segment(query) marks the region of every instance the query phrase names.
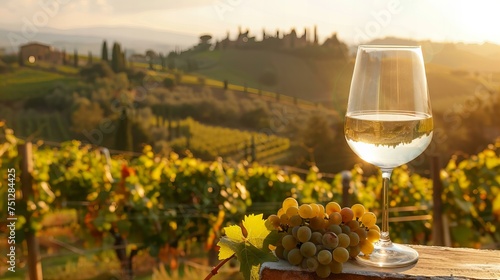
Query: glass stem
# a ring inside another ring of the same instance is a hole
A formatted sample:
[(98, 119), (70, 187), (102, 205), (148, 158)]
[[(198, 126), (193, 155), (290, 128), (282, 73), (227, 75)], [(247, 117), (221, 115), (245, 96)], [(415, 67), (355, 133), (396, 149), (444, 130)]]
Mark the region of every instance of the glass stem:
[(390, 180), (392, 172), (392, 169), (382, 169), (382, 181), (383, 179), (382, 186), (383, 205), (382, 214), (382, 222), (381, 235), (379, 243), (380, 246), (391, 246), (392, 244), (389, 234), (389, 192)]

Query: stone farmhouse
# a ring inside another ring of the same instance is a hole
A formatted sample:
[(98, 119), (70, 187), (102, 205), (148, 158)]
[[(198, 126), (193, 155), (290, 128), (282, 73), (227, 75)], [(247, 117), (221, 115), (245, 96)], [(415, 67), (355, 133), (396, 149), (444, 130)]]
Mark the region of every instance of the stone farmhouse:
[(54, 64), (63, 64), (63, 59), (64, 53), (57, 50), (52, 47), (52, 46), (36, 42), (31, 42), (20, 46), (20, 55), (23, 61), (32, 63), (37, 62), (46, 62)]

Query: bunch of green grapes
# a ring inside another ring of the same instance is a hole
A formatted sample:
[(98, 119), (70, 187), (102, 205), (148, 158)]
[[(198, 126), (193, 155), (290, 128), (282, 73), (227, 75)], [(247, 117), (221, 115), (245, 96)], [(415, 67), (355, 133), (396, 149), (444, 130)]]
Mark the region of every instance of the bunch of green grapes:
[(294, 198), (289, 197), (284, 200), (282, 206), (276, 215), (269, 215), (268, 220), (272, 226), (281, 232), (280, 238), (276, 245), (275, 253), (277, 257), (287, 261), (291, 264), (315, 273), (321, 278), (326, 278), (332, 273), (342, 273), (343, 263), (363, 252), (365, 256), (371, 254), (374, 248), (373, 244), (380, 239), (380, 229), (376, 224), (377, 218), (374, 213), (367, 211), (363, 205), (357, 203), (351, 207), (341, 208), (337, 202), (330, 202), (325, 206), (315, 203), (299, 205)]

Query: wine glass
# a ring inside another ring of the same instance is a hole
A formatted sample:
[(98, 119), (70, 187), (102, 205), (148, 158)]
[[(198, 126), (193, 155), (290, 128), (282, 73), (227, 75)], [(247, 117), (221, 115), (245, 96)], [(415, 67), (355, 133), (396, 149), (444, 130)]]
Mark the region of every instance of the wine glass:
[(408, 246), (392, 243), (389, 236), (388, 212), (389, 208), (388, 192), (392, 170), (396, 167), (411, 161), (423, 152), (431, 141), (433, 132), (433, 121), (422, 53), (420, 46), (362, 45), (358, 48), (345, 119), (345, 137), (349, 146), (360, 158), (380, 168), (382, 172), (383, 184), (382, 196), (383, 200), (381, 238), (375, 245), (373, 253), (368, 256), (360, 256), (356, 259), (363, 264), (380, 267), (401, 267), (416, 263), (418, 259), (418, 252)]

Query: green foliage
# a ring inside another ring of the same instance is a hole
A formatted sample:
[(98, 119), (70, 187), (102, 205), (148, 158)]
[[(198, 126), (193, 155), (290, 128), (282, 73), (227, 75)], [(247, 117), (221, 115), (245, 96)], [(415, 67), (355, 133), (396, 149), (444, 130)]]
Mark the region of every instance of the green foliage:
[(169, 58), (171, 57), (167, 58), (167, 65), (169, 70), (173, 70), (176, 69), (176, 63), (174, 58)]
[(12, 64), (16, 64), (18, 61), (18, 56), (15, 54), (5, 54), (1, 56), (0, 57), (0, 61), (1, 59), (4, 63), (14, 65)]
[(331, 128), (338, 124), (338, 121), (329, 119), (325, 115), (317, 114), (311, 116), (307, 121), (307, 123), (299, 133), (298, 145), (303, 149), (304, 156), (308, 165), (316, 163), (322, 169), (332, 169), (322, 165), (325, 163), (332, 162), (331, 157), (334, 154), (338, 151), (337, 147), (332, 145), (336, 137), (335, 130)]
[(45, 96), (44, 97), (45, 108), (53, 110), (57, 112), (62, 112), (71, 107), (73, 101), (73, 97), (67, 94), (68, 87), (62, 86), (61, 87), (57, 87), (50, 93)]
[(71, 119), (71, 129), (76, 133), (81, 133), (85, 131), (89, 131), (95, 128), (102, 121), (104, 116), (104, 112), (99, 103), (95, 102), (91, 102), (83, 98), (76, 104), (77, 108), (72, 112)]
[(479, 153), (461, 161), (459, 161), (457, 157), (453, 157), (441, 173), (441, 177), (444, 185), (443, 200), (447, 202), (444, 206), (452, 227), (451, 232), (455, 246), (479, 247), (486, 240), (490, 240), (496, 243), (500, 242), (500, 228), (498, 227), (500, 219), (500, 172), (500, 142), (497, 141), (496, 145), (491, 145), (486, 149)]
[(252, 110), (242, 113), (240, 120), (241, 124), (248, 128), (258, 130), (267, 128), (269, 125), (270, 118), (269, 114), (264, 108), (260, 107), (261, 108), (256, 108)]
[[(54, 122), (58, 126), (66, 120), (72, 120), (75, 115), (80, 115), (81, 124), (74, 120), (74, 127), (69, 127), (51, 135), (64, 135), (61, 139), (45, 138), (57, 141), (69, 139), (68, 135), (88, 142), (88, 132), (100, 130), (100, 120), (111, 121), (117, 119), (116, 108), (111, 108), (118, 102), (122, 102), (122, 96), (127, 95), (127, 106), (134, 107), (139, 110), (145, 107), (151, 107), (153, 114), (166, 118), (170, 116), (174, 119), (184, 118), (191, 116), (198, 121), (219, 126), (227, 126), (244, 130), (261, 131), (267, 134), (281, 134), (285, 128), (290, 128), (291, 123), (299, 124), (308, 118), (309, 112), (288, 105), (267, 103), (262, 100), (250, 98), (240, 98), (232, 92), (219, 92), (206, 88), (196, 91), (186, 87), (178, 87), (166, 94), (166, 90), (157, 82), (173, 76), (164, 74), (149, 76), (146, 80), (146, 72), (141, 70), (136, 71), (130, 70), (127, 74), (129, 78), (114, 74), (107, 63), (101, 61), (81, 68), (80, 74), (89, 83), (79, 83), (74, 87), (56, 87), (57, 94), (50, 94), (50, 98), (43, 98), (24, 101), (25, 108), (35, 109), (35, 113), (41, 114), (47, 109), (55, 109), (60, 112), (62, 121)], [(30, 124), (19, 126), (15, 123), (25, 122), (26, 116), (15, 120), (9, 115), (9, 124), (21, 132), (23, 137), (31, 134), (39, 121), (35, 119), (29, 120)], [(140, 147), (141, 143), (150, 143), (157, 147), (165, 147), (161, 142), (171, 137), (158, 129), (151, 132), (153, 142), (148, 141), (135, 144)], [(105, 131), (101, 137), (95, 134), (91, 135), (100, 138), (99, 144), (114, 147), (116, 126), (113, 132)], [(288, 156), (274, 158), (270, 152), (265, 155), (257, 155), (257, 160), (271, 158), (270, 162), (283, 162)], [(251, 155), (249, 138), (238, 143), (239, 147), (231, 148), (243, 150), (247, 145), (247, 155)], [(86, 118), (86, 114), (81, 114), (75, 110), (83, 110), (87, 108), (99, 113)], [(141, 125), (144, 131), (148, 131), (148, 126), (142, 124), (149, 123), (148, 119), (133, 120)], [(91, 108), (86, 105), (80, 106), (82, 100), (92, 103)], [(187, 145), (178, 145), (178, 149), (184, 149)], [(141, 85), (137, 88), (130, 90), (132, 85)], [(52, 130), (61, 129), (50, 124)], [(212, 152), (211, 159), (219, 156)], [(240, 158), (246, 153), (242, 150)], [(292, 134), (286, 138), (294, 138)], [(38, 135), (40, 139), (44, 132)], [(280, 152), (273, 152), (276, 156)], [(98, 111), (99, 106), (103, 111)], [(196, 156), (205, 157), (200, 154)]]
[(132, 68), (128, 68), (126, 72), (127, 74), (127, 76), (131, 83), (135, 84), (136, 85), (143, 85), (144, 81), (144, 80), (147, 76), (146, 72), (143, 70)]
[(176, 86), (176, 81), (173, 79), (169, 77), (168, 77), (163, 80), (163, 86), (171, 90)]
[[(202, 242), (210, 249), (224, 225), (238, 223), (246, 212), (265, 212), (258, 208), (259, 203), (273, 203), (289, 196), (295, 197), (303, 203), (341, 201), (343, 174), (338, 174), (331, 180), (324, 179), (315, 166), (304, 177), (276, 168), (257, 164), (230, 164), (220, 161), (204, 162), (190, 156), (182, 158), (173, 153), (168, 156), (155, 155), (147, 145), (142, 154), (134, 159), (121, 155), (111, 158), (102, 150), (95, 150), (76, 141), (63, 143), (60, 148), (34, 147), (34, 169), (33, 173), (35, 196), (24, 204), (19, 199), (16, 210), (19, 217), (32, 213), (31, 224), (24, 224), (19, 219), (18, 239), (22, 241), (24, 231), (39, 230), (48, 222), (42, 220), (43, 216), (57, 209), (64, 208), (67, 202), (86, 200), (90, 203), (89, 207), (76, 209), (79, 217), (85, 217), (84, 225), (79, 228), (97, 240), (109, 236), (111, 230), (118, 233), (134, 248), (148, 248), (152, 255), (161, 257), (161, 252), (165, 245), (185, 250), (194, 242)], [(498, 242), (498, 232), (497, 225), (500, 218), (500, 181), (498, 177), (500, 162), (498, 143), (475, 156), (459, 162), (453, 158), (442, 172), (444, 191), (443, 198), (451, 225), (452, 239), (456, 246), (477, 246), (482, 242)], [(391, 185), (391, 207), (424, 205), (430, 207), (432, 188), (431, 180), (412, 173), (404, 166), (394, 170)], [(357, 165), (351, 172), (351, 204), (361, 202), (371, 211), (380, 211), (381, 174), (365, 177)], [(391, 237), (398, 242), (425, 244), (430, 236), (430, 221), (405, 223), (391, 223)], [(0, 170), (5, 175), (7, 168), (19, 168), (17, 149), (19, 140), (14, 137), (13, 132), (1, 125)], [(0, 182), (0, 195), (5, 195), (5, 184)], [(275, 212), (279, 206), (275, 206), (266, 214)], [(228, 245), (235, 250), (243, 249), (235, 245)], [(0, 203), (1, 211), (7, 209)]]
[(6, 73), (10, 71), (10, 69), (9, 65), (7, 65), (1, 58), (0, 61), (0, 74), (2, 74)]
[(119, 268), (114, 259), (110, 259), (105, 256), (80, 256), (75, 260), (68, 260), (63, 266), (55, 266), (44, 269), (44, 278), (57, 280), (72, 279), (96, 279), (117, 279)]
[(97, 63), (96, 63), (83, 67), (80, 71), (80, 75), (89, 82), (94, 82), (99, 78), (109, 78), (113, 77), (114, 74), (111, 68), (108, 63), (102, 61)]
[(7, 170), (9, 169), (18, 167), (19, 161), (17, 147), (19, 140), (14, 136), (14, 132), (6, 127), (4, 122), (0, 122), (0, 169), (2, 173), (1, 177), (2, 179), (0, 182), (0, 197), (5, 198), (0, 201), (0, 205), (1, 209), (0, 216), (6, 217), (7, 203), (7, 191), (8, 185)]
[(219, 259), (222, 260), (229, 258), (235, 253), (240, 263), (240, 270), (243, 274), (246, 280), (258, 280), (260, 265), (265, 262), (272, 261), (277, 261), (277, 259), (271, 251), (269, 247), (270, 244), (275, 244), (279, 237), (277, 232), (270, 225), (266, 224), (262, 214), (258, 215), (250, 215), (245, 217), (242, 224), (247, 234), (244, 235), (241, 227), (236, 225), (230, 226), (224, 228), (225, 236), (219, 241), (218, 246), (220, 246), (219, 255)]

